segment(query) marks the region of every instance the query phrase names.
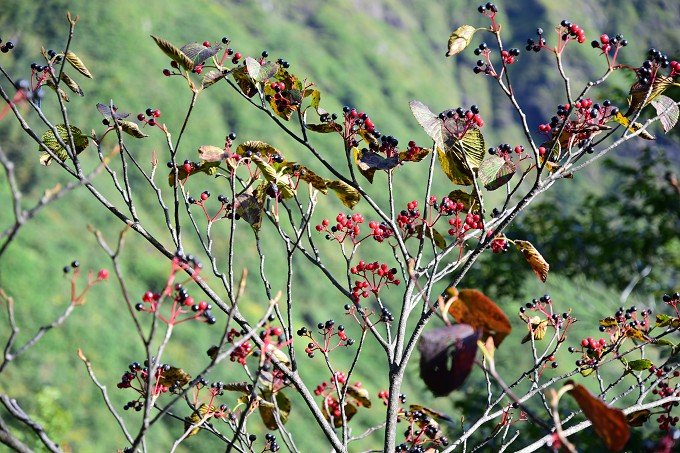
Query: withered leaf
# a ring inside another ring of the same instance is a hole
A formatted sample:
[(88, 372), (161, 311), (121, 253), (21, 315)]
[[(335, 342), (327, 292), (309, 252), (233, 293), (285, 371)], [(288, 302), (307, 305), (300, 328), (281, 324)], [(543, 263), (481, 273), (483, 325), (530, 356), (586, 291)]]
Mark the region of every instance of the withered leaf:
[(609, 316), (599, 321), (599, 324), (605, 327), (613, 327), (619, 325), (615, 317)]
[(458, 291), (458, 295), (448, 309), (449, 314), (459, 323), (469, 325), (476, 329), (482, 329), (484, 333), (483, 341), (489, 336), (493, 337), (495, 345), (499, 346), (505, 337), (511, 333), (512, 328), (508, 318), (500, 308), (490, 299), (480, 291), (473, 289), (463, 289)]
[(626, 420), (629, 426), (637, 427), (641, 426), (645, 423), (650, 419), (652, 414), (650, 410), (646, 409), (642, 409), (637, 411), (632, 412), (626, 415)]
[(167, 371), (163, 371), (161, 377), (158, 382), (162, 385), (169, 387), (175, 384), (179, 384), (180, 387), (185, 385), (191, 381), (191, 376), (181, 369), (181, 368), (172, 367)]
[(83, 75), (88, 78), (93, 78), (92, 74), (89, 71), (78, 56), (73, 52), (69, 50), (65, 55), (66, 59), (71, 65), (73, 67), (79, 72)]
[(353, 398), (363, 407), (370, 408), (371, 406), (370, 395), (368, 390), (362, 387), (353, 386), (352, 384), (347, 387), (347, 394)]
[(414, 411), (420, 411), (428, 415), (433, 418), (451, 423), (454, 421), (450, 416), (445, 413), (424, 406), (418, 405), (413, 405), (413, 404), (409, 406), (409, 410)]
[(130, 121), (122, 120), (118, 120), (122, 131), (135, 138), (144, 138), (149, 136), (143, 132), (136, 123)]
[[(344, 407), (345, 411), (345, 416), (348, 422), (356, 415), (357, 411), (357, 407), (352, 403), (346, 402)], [(338, 413), (332, 414), (333, 421), (334, 427), (338, 428), (342, 426), (342, 419), (341, 415), (338, 410)], [(324, 404), (322, 407), (322, 413), (325, 419), (329, 421), (331, 420), (331, 416), (328, 414), (326, 405)], [(334, 403), (337, 404), (337, 399), (334, 399)]]
[(343, 204), (350, 209), (353, 209), (360, 200), (361, 196), (358, 190), (340, 180), (328, 180), (327, 183), (328, 188), (334, 190), (336, 194)]
[[(262, 400), (257, 408), (265, 426), (270, 430), (278, 430), (278, 424), (276, 418), (277, 414), (281, 423), (285, 425), (288, 419), (292, 406), (288, 397), (281, 391), (277, 391), (273, 396), (271, 390), (265, 389), (261, 394), (261, 399), (271, 404), (263, 404)], [(271, 403), (273, 397), (275, 398), (276, 404)]]
[(190, 71), (194, 68), (194, 62), (185, 54), (178, 48), (172, 44), (168, 41), (157, 36), (151, 35), (152, 39), (155, 41), (158, 46), (166, 55), (185, 69), (185, 70)]
[(540, 280), (544, 283), (548, 276), (549, 268), (549, 264), (529, 241), (521, 240), (514, 240), (514, 244), (522, 254)]
[(80, 96), (84, 96), (84, 92), (83, 91), (76, 81), (69, 76), (64, 72), (63, 71), (60, 77), (60, 78), (68, 87), (68, 88), (76, 94)]
[(222, 148), (210, 145), (203, 145), (198, 148), (198, 153), (202, 160), (208, 162), (220, 162), (228, 157), (227, 152)]
[(446, 55), (447, 57), (452, 56), (464, 50), (470, 43), (476, 31), (475, 27), (468, 25), (463, 25), (456, 29), (450, 36), (448, 42), (448, 49)]
[(541, 341), (545, 336), (549, 323), (549, 319), (540, 320), (539, 316), (535, 316), (531, 321), (529, 328), (530, 332), (523, 338), (522, 343), (523, 344), (531, 341), (532, 333), (535, 341)]
[(437, 396), (445, 396), (462, 385), (470, 372), (477, 352), (477, 342), (481, 336), (482, 331), (465, 324), (456, 324), (425, 332), (422, 336), (418, 345), (420, 353), (420, 375), (428, 388)]
[[(189, 430), (193, 425), (198, 425), (205, 416), (210, 412), (214, 412), (216, 407), (203, 403), (199, 407), (197, 412), (193, 412), (190, 417), (185, 417), (184, 426), (185, 431)], [(191, 429), (186, 438), (195, 436), (199, 432), (201, 428), (197, 426)]]
[(579, 384), (572, 383), (573, 388), (567, 392), (575, 399), (587, 418), (591, 421), (596, 434), (603, 440), (606, 447), (611, 451), (618, 452), (623, 450), (630, 436), (630, 432), (626, 417), (622, 411), (618, 409), (612, 408), (604, 402), (590, 393), (585, 387)]

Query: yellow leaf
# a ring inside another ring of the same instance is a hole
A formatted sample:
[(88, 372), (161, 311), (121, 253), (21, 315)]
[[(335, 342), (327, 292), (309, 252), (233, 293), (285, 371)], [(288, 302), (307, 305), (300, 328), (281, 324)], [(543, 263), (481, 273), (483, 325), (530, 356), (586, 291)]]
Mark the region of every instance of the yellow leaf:
[(475, 27), (468, 25), (463, 25), (454, 31), (450, 36), (448, 42), (448, 50), (446, 54), (447, 57), (454, 55), (461, 52), (463, 50), (470, 44), (472, 38), (476, 31)]
[(549, 264), (529, 241), (521, 240), (514, 240), (513, 242), (522, 254), (540, 280), (545, 283), (549, 270)]

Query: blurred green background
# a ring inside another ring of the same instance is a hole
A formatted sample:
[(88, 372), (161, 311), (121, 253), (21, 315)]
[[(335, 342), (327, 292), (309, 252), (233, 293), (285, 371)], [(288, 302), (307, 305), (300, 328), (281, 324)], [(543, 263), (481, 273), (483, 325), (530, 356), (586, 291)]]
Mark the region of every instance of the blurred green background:
[[(265, 48), (272, 57), (291, 61), (291, 72), (314, 83), (322, 93), (321, 106), (332, 113), (348, 104), (368, 113), (379, 129), (405, 143), (412, 139), (423, 145), (429, 141), (410, 113), (407, 102), (417, 98), (435, 111), (478, 104), (486, 124), (483, 130), (487, 144), (526, 144), (514, 112), (491, 79), (471, 73), (476, 59), (471, 50), (452, 58), (444, 58), (449, 32), (461, 25), (487, 26), (475, 6), (462, 1), (420, 2), (401, 0), (309, 2), (303, 0), (94, 2), (9, 0), (0, 9), (0, 36), (15, 43), (16, 49), (0, 56), (1, 65), (14, 80), (30, 78), (30, 62), (41, 61), (40, 48), (62, 50), (67, 36), (66, 12), (80, 16), (71, 47), (94, 74), (92, 81), (74, 74), (86, 96), (71, 96), (69, 119), (84, 131), (105, 130), (94, 104), (114, 102), (120, 110), (135, 115), (150, 106), (162, 110), (161, 120), (176, 138), (191, 98), (181, 78), (162, 76), (169, 62), (148, 35), (158, 35), (180, 46), (190, 41), (218, 41), (226, 35), (237, 52), (257, 57)], [(514, 314), (529, 299), (549, 292), (561, 312), (570, 309), (580, 321), (574, 326), (570, 344), (598, 334), (595, 321), (616, 311), (626, 285), (648, 266), (650, 271), (624, 303), (661, 310), (659, 295), (674, 290), (680, 262), (678, 195), (664, 176), (679, 169), (678, 134), (656, 130), (657, 142), (632, 141), (611, 155), (610, 164), (591, 167), (572, 180), (561, 182), (507, 232), (511, 237), (531, 239), (554, 268), (546, 284), (540, 284), (518, 254), (483, 257), (462, 285), (481, 289), (504, 308), (517, 328), (498, 353), (499, 369), (510, 383), (532, 362), (528, 348), (518, 347), (525, 328)], [(115, 279), (91, 289), (86, 304), (0, 375), (0, 390), (16, 398), (65, 448), (75, 451), (114, 451), (127, 445), (76, 355), (78, 347), (88, 356), (118, 409), (134, 396), (114, 387), (130, 362), (145, 358)], [(677, 2), (555, 2), (535, 0), (499, 4), (505, 46), (523, 49), (510, 74), (531, 126), (549, 121), (557, 105), (566, 101), (550, 53), (528, 54), (523, 45), (539, 26), (548, 32), (565, 17), (586, 29), (587, 44), (570, 48), (565, 66), (577, 91), (587, 79), (603, 75), (607, 65), (588, 44), (602, 33), (623, 33), (630, 43), (619, 59), (626, 64), (639, 67), (649, 47), (656, 47), (678, 59), (680, 6)], [(113, 245), (123, 225), (80, 188), (40, 212), (20, 233), (0, 259), (0, 287), (14, 298), (20, 345), (65, 309), (71, 284), (61, 268), (77, 258), (84, 270), (111, 266), (87, 227), (99, 228)], [(238, 133), (237, 143), (255, 138), (273, 144), (290, 160), (311, 162), (305, 151), (225, 85), (220, 84), (200, 95), (177, 158), (195, 160), (200, 145), (222, 146), (229, 131)], [(26, 208), (32, 206), (46, 190), (70, 181), (56, 166), (41, 168), (36, 144), (27, 139), (10, 114), (0, 119), (0, 146), (16, 162), (16, 174)], [(295, 270), (296, 328), (333, 318), (356, 337), (358, 330), (342, 313), (343, 299), (299, 257)], [(416, 355), (403, 388), (409, 403), (426, 405), (471, 422), (486, 398), (483, 374), (475, 368), (464, 389), (435, 400), (419, 379)], [(129, 234), (120, 260), (134, 301), (148, 290), (159, 290), (166, 280), (170, 264), (140, 237)], [(206, 363), (204, 352), (217, 340), (224, 318), (214, 326), (190, 323), (178, 326), (164, 359), (192, 373)], [(237, 239), (242, 245), (235, 266), (250, 269), (242, 313), (253, 319), (265, 311), (267, 303), (257, 273), (257, 257), (252, 232), (241, 222)], [(370, 339), (354, 376), (374, 395), (388, 385), (382, 353)], [(145, 227), (173, 249), (155, 198), (140, 176), (131, 180)], [(148, 139), (127, 141), (131, 151), (148, 171), (153, 155), (161, 161), (156, 181), (162, 184), (168, 155), (163, 134), (147, 128)], [(284, 249), (270, 224), (262, 230), (267, 273), (275, 293), (285, 285)], [(290, 390), (294, 406), (288, 426), (301, 451), (316, 451), (323, 438)], [(413, 165), (397, 172), (397, 205), (422, 197), (424, 170)], [(590, 92), (595, 99), (609, 98), (622, 107), (633, 76), (615, 72), (606, 88)], [(153, 430), (149, 441), (153, 451), (165, 451), (182, 431), (181, 423), (168, 420)], [(312, 386), (331, 377), (319, 358), (302, 360), (301, 372)], [(352, 435), (357, 435), (382, 419), (382, 405), (376, 404), (352, 420)], [(314, 136), (317, 149), (333, 163), (344, 162), (341, 140)], [(10, 190), (5, 177), (0, 178), (0, 232), (12, 225)], [(223, 448), (217, 439), (203, 433), (187, 441), (180, 451), (211, 451)], [(333, 195), (321, 198), (317, 221), (346, 210)], [(226, 381), (243, 380), (243, 374), (226, 362), (207, 378)], [(206, 177), (189, 183), (193, 195), (209, 188), (215, 195), (225, 188)], [(321, 243), (321, 251), (330, 268), (343, 269), (335, 246)], [(360, 249), (361, 258), (389, 260), (389, 253), (370, 244)], [(388, 196), (383, 174), (367, 190), (381, 202)], [(574, 358), (562, 350), (559, 369), (546, 371), (547, 377), (573, 369)], [(382, 446), (379, 433), (352, 446), (353, 452)], [(217, 250), (225, 250), (226, 221), (213, 227)], [(42, 109), (58, 124), (58, 106), (49, 92)], [(105, 174), (96, 179), (104, 194), (121, 203)], [(433, 190), (440, 198), (452, 189), (440, 171)], [(351, 351), (334, 353), (338, 369), (348, 369)], [(99, 162), (92, 148), (82, 155), (87, 170)], [(40, 134), (44, 131), (35, 113), (21, 110)], [(264, 431), (253, 419), (247, 427), (262, 437)], [(124, 413), (125, 420), (133, 427), (140, 414)], [(197, 243), (188, 241), (186, 249), (201, 257)], [(3, 340), (10, 334), (5, 317), (0, 330)], [(646, 434), (640, 428), (633, 433), (636, 446)], [(109, 152), (116, 142), (111, 135), (103, 144)], [(460, 432), (459, 424), (447, 433), (453, 440)], [(13, 87), (3, 78), (0, 85), (13, 95)], [(38, 449), (36, 440), (27, 434), (23, 440)], [(227, 395), (224, 401), (232, 405), (237, 396)], [(398, 313), (398, 300), (393, 300), (392, 313)], [(477, 34), (473, 46), (487, 38)], [(492, 426), (474, 438), (482, 440)], [(585, 432), (578, 441), (592, 441)], [(627, 377), (621, 388), (635, 382)]]

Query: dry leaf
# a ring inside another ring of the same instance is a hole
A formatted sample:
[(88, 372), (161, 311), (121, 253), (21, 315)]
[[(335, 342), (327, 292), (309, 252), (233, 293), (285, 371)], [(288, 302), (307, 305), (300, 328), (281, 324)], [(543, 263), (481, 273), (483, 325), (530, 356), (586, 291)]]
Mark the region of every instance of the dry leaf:
[(652, 414), (650, 410), (646, 409), (635, 411), (626, 415), (626, 420), (629, 426), (637, 427), (641, 426), (648, 421)]
[(542, 282), (545, 282), (547, 278), (549, 270), (549, 264), (529, 241), (519, 240), (513, 240), (515, 245), (523, 255), (531, 267), (532, 269)]
[(533, 333), (533, 337), (535, 341), (541, 341), (545, 336), (549, 322), (549, 320), (545, 319), (541, 321), (539, 317), (535, 315), (535, 317), (531, 319), (531, 323), (530, 332), (523, 338), (522, 343), (523, 344), (530, 341), (532, 337), (532, 331)]
[(604, 442), (605, 446), (611, 451), (618, 452), (623, 450), (630, 436), (630, 431), (626, 417), (622, 411), (618, 409), (612, 408), (604, 402), (590, 393), (585, 387), (579, 384), (572, 383), (573, 389), (568, 392), (576, 401), (586, 416), (591, 422), (596, 433)]
[(455, 297), (448, 310), (449, 314), (459, 323), (471, 325), (474, 329), (482, 329), (484, 333), (483, 340), (489, 336), (493, 337), (495, 345), (499, 346), (503, 340), (512, 330), (509, 320), (502, 310), (490, 299), (480, 291), (473, 289), (463, 289), (458, 291), (457, 297)]

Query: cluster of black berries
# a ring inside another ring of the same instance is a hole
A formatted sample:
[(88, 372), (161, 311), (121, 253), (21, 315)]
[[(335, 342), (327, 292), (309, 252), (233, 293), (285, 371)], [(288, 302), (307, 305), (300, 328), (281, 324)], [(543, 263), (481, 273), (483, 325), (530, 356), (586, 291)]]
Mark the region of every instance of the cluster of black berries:
[[(276, 441), (276, 437), (274, 434), (268, 433), (265, 435), (265, 439), (267, 443), (268, 449), (269, 451), (276, 452), (280, 450), (280, 447)], [(267, 451), (267, 449), (264, 450)]]
[(491, 2), (488, 2), (484, 5), (482, 5), (478, 6), (478, 12), (482, 14), (487, 14), (487, 12), (494, 14), (498, 12), (498, 9), (496, 5)]
[(546, 45), (546, 41), (543, 35), (544, 32), (542, 28), (537, 28), (536, 33), (538, 36), (538, 41), (531, 38), (527, 38), (527, 44), (525, 48), (528, 52), (529, 51), (539, 52), (542, 47)]
[(647, 86), (653, 81), (654, 75), (657, 68), (666, 68), (670, 66), (670, 62), (668, 56), (654, 48), (650, 48), (648, 52), (649, 58), (643, 62), (640, 68), (638, 68), (636, 72), (640, 85)]
[[(13, 49), (15, 47), (13, 42), (11, 41), (7, 41), (6, 43), (1, 46), (0, 45), (0, 50), (2, 53), (6, 53)], [(2, 39), (0, 37), (0, 43), (2, 43)]]

